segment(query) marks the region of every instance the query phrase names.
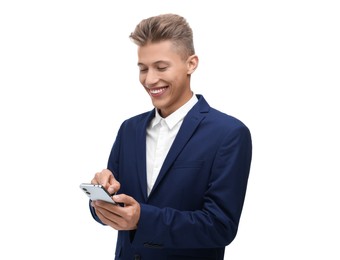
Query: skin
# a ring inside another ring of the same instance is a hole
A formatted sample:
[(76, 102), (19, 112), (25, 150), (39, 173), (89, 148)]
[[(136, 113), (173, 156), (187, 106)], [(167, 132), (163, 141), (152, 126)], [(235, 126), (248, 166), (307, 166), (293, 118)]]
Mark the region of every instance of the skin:
[(153, 104), (164, 118), (168, 116), (182, 106), (191, 98), (193, 94), (190, 87), (190, 76), (198, 66), (198, 57), (195, 55), (190, 56), (185, 60), (176, 50), (171, 41), (168, 40), (157, 43), (150, 43), (144, 46), (138, 48), (138, 65), (140, 70), (139, 79), (141, 83), (151, 98)]
[[(176, 49), (171, 41), (167, 40), (156, 43), (150, 43), (144, 46), (138, 47), (138, 56), (139, 80), (149, 95), (153, 104), (158, 110), (161, 116), (165, 118), (182, 106), (191, 98), (193, 94), (190, 87), (190, 75), (194, 72), (198, 65), (198, 57), (194, 55), (184, 58)], [(125, 205), (123, 207), (102, 201), (93, 201), (91, 205), (95, 208), (96, 214), (103, 223), (117, 230), (132, 230), (137, 228), (138, 223), (140, 216), (140, 205), (134, 198), (125, 194), (113, 195), (112, 197), (114, 201)], [(102, 184), (111, 194), (120, 190), (120, 183), (115, 179), (110, 170), (105, 169), (100, 172), (97, 172), (91, 182), (93, 184)]]

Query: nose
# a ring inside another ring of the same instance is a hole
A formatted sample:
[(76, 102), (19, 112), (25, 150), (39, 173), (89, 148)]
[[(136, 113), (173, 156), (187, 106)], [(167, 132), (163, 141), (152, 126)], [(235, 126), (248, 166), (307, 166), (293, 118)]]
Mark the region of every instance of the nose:
[(151, 86), (155, 85), (158, 81), (159, 80), (157, 72), (155, 70), (149, 69), (146, 74), (145, 77), (145, 85), (150, 86)]

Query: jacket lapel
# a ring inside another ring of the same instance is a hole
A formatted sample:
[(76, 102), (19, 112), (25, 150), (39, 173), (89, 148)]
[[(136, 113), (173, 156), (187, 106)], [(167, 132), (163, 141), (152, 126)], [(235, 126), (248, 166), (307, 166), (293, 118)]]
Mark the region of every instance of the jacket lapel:
[(142, 120), (139, 125), (139, 127), (140, 131), (137, 131), (136, 136), (136, 149), (138, 149), (137, 156), (137, 168), (138, 172), (137, 172), (141, 189), (142, 191), (144, 201), (148, 200), (147, 199), (147, 177), (146, 168), (147, 170), (146, 163), (146, 130), (149, 123), (155, 115), (155, 111), (153, 110), (151, 111), (150, 111), (145, 120)]
[(195, 130), (198, 126), (203, 118), (205, 117), (204, 112), (207, 112), (209, 110), (209, 106), (206, 102), (202, 96), (198, 95), (199, 101), (189, 112), (184, 119), (181, 127), (165, 159), (159, 174), (151, 192), (149, 197), (153, 194), (157, 187), (164, 177), (188, 141), (189, 141)]

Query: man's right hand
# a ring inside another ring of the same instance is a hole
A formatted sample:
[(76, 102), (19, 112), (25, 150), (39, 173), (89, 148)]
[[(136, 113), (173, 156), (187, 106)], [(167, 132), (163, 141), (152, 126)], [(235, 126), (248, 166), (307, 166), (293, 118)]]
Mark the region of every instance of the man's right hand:
[(94, 177), (91, 181), (92, 184), (99, 184), (105, 187), (107, 191), (111, 194), (113, 194), (117, 192), (120, 188), (120, 184), (115, 178), (111, 171), (107, 169), (103, 169), (101, 172), (97, 172)]

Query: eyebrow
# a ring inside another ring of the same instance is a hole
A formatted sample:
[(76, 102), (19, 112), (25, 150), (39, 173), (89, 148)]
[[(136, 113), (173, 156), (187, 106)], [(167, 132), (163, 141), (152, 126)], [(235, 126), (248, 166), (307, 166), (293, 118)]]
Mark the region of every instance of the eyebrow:
[[(161, 63), (164, 63), (168, 65), (170, 64), (170, 62), (162, 60), (158, 60), (160, 61), (157, 61), (151, 64), (153, 65), (157, 65)], [(145, 66), (145, 64), (141, 63), (137, 63), (137, 66)]]

